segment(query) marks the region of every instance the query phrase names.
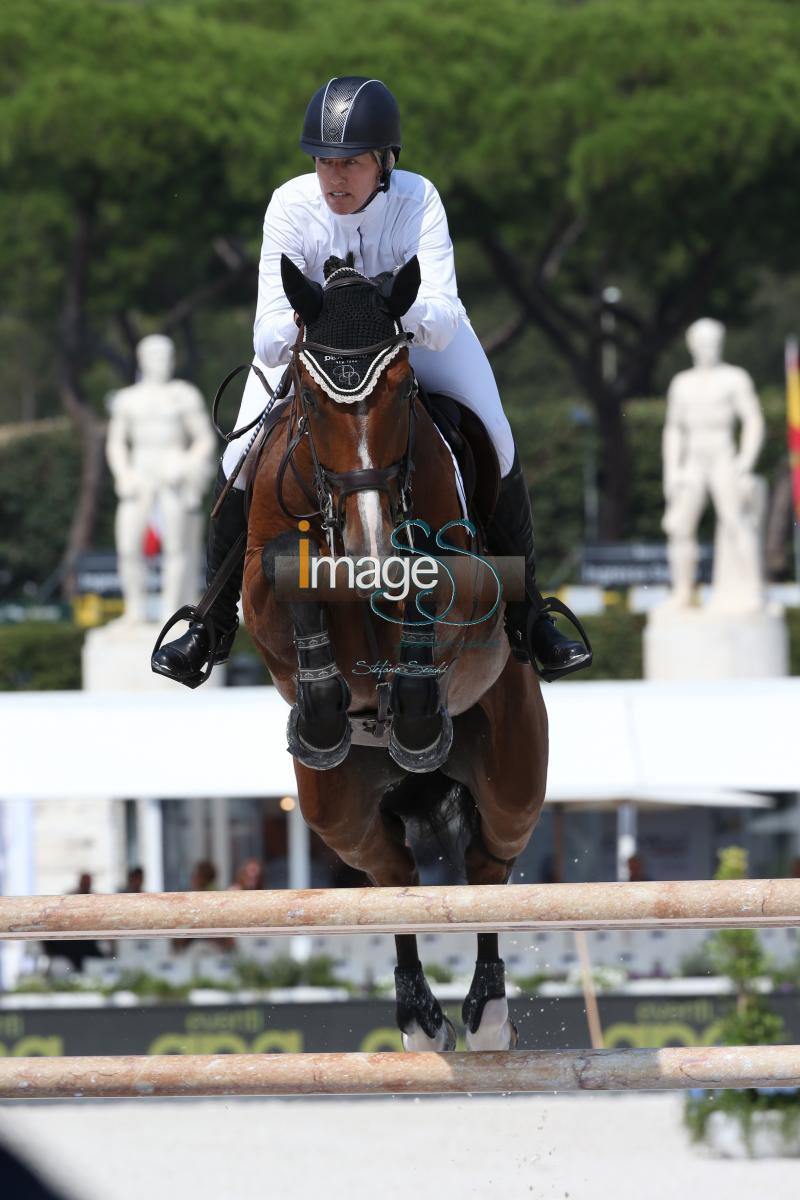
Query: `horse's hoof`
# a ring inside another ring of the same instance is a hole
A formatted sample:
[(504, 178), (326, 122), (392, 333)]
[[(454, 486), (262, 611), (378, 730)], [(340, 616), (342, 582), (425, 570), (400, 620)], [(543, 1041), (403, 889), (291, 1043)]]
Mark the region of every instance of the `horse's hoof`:
[(457, 1037), (455, 1029), (451, 1022), (445, 1014), (444, 1019), (444, 1024), (446, 1032), (446, 1042), (443, 1048), (443, 1052), (450, 1052), (455, 1051), (457, 1043)]
[(406, 747), (397, 739), (394, 723), (391, 730), (388, 750), (391, 757), (402, 769), (412, 773), (427, 773), (436, 770), (446, 762), (451, 750), (453, 738), (453, 728), (452, 719), (447, 709), (441, 706), (439, 713), (441, 720), (440, 734), (432, 744), (419, 750), (413, 750)]
[(350, 750), (352, 733), (349, 718), (346, 718), (345, 730), (339, 743), (331, 748), (314, 747), (305, 742), (298, 729), (300, 714), (299, 708), (296, 703), (291, 709), (287, 726), (287, 748), (289, 753), (303, 765), (316, 770), (328, 770), (343, 764)]
[[(484, 992), (483, 996), (472, 991), (465, 1002), (462, 1013), (466, 1029), (467, 1048), (472, 1051), (504, 1051), (516, 1048), (518, 1041), (518, 1031), (510, 1017), (504, 987), (502, 993), (498, 993), (497, 980), (493, 978), (495, 969), (504, 970), (502, 963), (477, 963), (474, 990), (476, 981)], [(486, 995), (487, 991), (496, 993)]]
[(457, 1041), (457, 1037), (455, 1029), (451, 1021), (443, 1013), (443, 1022), (433, 1037), (429, 1037), (416, 1021), (408, 1031), (401, 1031), (402, 1043), (405, 1051), (414, 1052), (433, 1052), (442, 1053), (455, 1051)]
[(471, 1051), (509, 1051), (517, 1048), (519, 1037), (517, 1028), (509, 1016), (498, 1030), (484, 1030), (480, 1029), (473, 1036), (468, 1029), (466, 1035), (467, 1048)]

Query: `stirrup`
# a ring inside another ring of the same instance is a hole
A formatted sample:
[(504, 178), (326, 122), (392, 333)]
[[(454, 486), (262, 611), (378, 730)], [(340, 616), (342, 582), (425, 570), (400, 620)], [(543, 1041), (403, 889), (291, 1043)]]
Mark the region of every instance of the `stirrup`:
[(166, 678), (171, 678), (193, 689), (207, 681), (215, 664), (215, 657), (218, 640), (216, 629), (207, 612), (202, 614), (196, 605), (185, 605), (176, 611), (168, 620), (159, 634), (151, 655), (151, 661), (161, 648), (168, 633), (181, 621), (202, 624), (209, 641), (209, 650), (205, 666), (201, 671), (188, 674), (183, 679), (152, 668), (154, 672)]
[[(528, 630), (527, 645), (531, 650), (530, 661), (538, 677), (547, 682), (552, 682), (590, 666), (593, 660), (593, 652), (589, 638), (584, 626), (571, 609), (555, 596), (540, 597), (540, 603), (534, 604), (531, 608), (528, 620)], [(557, 613), (567, 619), (578, 632), (585, 647), (585, 653), (577, 660), (559, 667), (541, 668), (532, 652), (530, 636), (531, 625), (542, 616), (546, 617), (551, 613)]]

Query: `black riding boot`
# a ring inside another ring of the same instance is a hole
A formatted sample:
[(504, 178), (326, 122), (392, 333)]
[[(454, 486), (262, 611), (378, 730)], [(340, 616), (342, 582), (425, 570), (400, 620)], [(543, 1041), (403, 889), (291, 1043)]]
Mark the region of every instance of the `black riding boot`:
[(530, 498), (516, 449), (514, 462), (508, 475), (501, 479), (498, 500), (487, 534), (490, 553), (524, 557), (526, 601), (509, 601), (506, 606), (506, 628), (514, 656), (521, 661), (530, 662), (543, 679), (550, 681), (592, 665), (592, 653), (589, 644), (574, 640), (561, 633), (555, 625), (551, 610), (559, 611), (575, 622), (585, 639), (585, 633), (573, 614), (555, 598), (544, 599), (537, 587)]
[[(211, 646), (205, 625), (197, 621), (191, 623), (185, 634), (155, 651), (151, 659), (152, 670), (194, 689), (205, 681)], [(207, 584), (211, 583), (228, 552), (246, 528), (245, 492), (234, 487), (229, 492), (217, 517), (210, 521), (207, 554)], [(217, 638), (212, 665), (220, 665), (228, 660), (238, 625), (238, 602), (241, 594), (244, 557), (244, 546), (241, 557), (207, 614), (207, 618), (213, 626)], [(217, 501), (226, 483), (226, 477), (220, 464), (214, 491), (213, 504)]]

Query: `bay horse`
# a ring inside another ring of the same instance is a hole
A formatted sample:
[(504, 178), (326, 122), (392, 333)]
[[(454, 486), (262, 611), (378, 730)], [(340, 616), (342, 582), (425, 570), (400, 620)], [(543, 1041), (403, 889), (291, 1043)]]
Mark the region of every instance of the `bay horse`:
[[(421, 278), (416, 257), (393, 275), (370, 280), (337, 259), (328, 260), (324, 286), (310, 280), (285, 256), (281, 276), (300, 329), (292, 354), (293, 395), (283, 406), (282, 419), (264, 443), (254, 475), (243, 583), (244, 620), (281, 696), (291, 705), (287, 741), (294, 756), (299, 804), (305, 821), (344, 862), (367, 875), (375, 886), (412, 886), (420, 881), (412, 847), (421, 829), (433, 830), (437, 813), (461, 819), (460, 860), (453, 875), (474, 885), (506, 882), (536, 823), (544, 800), (548, 750), (546, 714), (536, 673), (511, 655), (493, 575), (477, 567), (453, 590), (444, 578), (424, 596), (376, 603), (374, 583), (333, 602), (307, 589), (281, 594), (286, 571), (296, 580), (323, 551), (358, 559), (398, 557), (398, 546), (428, 545), (441, 529), (455, 554), (468, 552), (474, 528), (464, 523), (453, 457), (419, 398), (401, 319), (416, 297)], [(397, 1019), (405, 1049), (451, 1050), (456, 1034), (426, 982), (414, 935), (395, 935)], [(477, 962), (462, 1012), (469, 1049), (510, 1049), (518, 1042), (505, 997), (505, 976), (496, 933), (477, 934)]]

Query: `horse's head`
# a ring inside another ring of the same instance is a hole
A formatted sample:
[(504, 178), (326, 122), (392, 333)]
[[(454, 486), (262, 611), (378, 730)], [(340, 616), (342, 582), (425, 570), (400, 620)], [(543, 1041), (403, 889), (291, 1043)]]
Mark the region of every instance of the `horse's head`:
[(345, 553), (355, 557), (392, 555), (390, 536), (393, 527), (404, 519), (405, 490), (410, 483), (415, 381), (408, 359), (407, 337), (399, 320), (415, 301), (420, 282), (419, 264), (415, 256), (395, 274), (372, 281), (338, 259), (328, 260), (324, 287), (306, 276), (284, 255), (281, 267), (284, 290), (304, 326), (295, 349), (297, 372), (296, 390), (309, 428), (318, 480), (330, 500)]

